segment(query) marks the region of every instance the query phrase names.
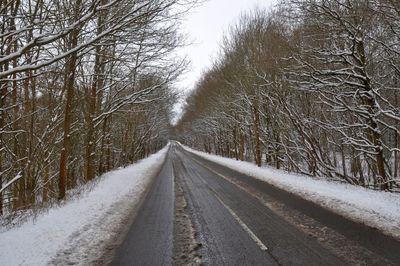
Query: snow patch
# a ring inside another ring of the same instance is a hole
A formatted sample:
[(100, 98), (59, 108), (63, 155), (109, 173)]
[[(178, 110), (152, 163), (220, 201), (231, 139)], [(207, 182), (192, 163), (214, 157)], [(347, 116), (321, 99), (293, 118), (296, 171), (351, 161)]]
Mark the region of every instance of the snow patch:
[(48, 264), (67, 265), (86, 265), (101, 255), (101, 251), (106, 242), (118, 232), (120, 226), (120, 222), (124, 220), (134, 205), (138, 203), (146, 188), (149, 184), (153, 176), (157, 174), (164, 161), (168, 149), (168, 145), (157, 153), (145, 159), (125, 168), (112, 171), (103, 175), (92, 190), (58, 208), (53, 208), (38, 217), (34, 220), (32, 219), (18, 227), (0, 233), (0, 265), (44, 265)]

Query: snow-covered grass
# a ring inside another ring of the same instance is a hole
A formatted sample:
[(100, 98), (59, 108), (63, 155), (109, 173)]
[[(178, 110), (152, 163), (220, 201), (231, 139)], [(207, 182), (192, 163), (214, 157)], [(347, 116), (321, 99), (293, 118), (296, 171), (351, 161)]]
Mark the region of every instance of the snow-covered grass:
[(266, 167), (260, 168), (249, 162), (244, 162), (209, 154), (184, 147), (186, 149), (204, 158), (215, 162), (252, 177), (262, 180), (277, 187), (295, 194), (351, 219), (379, 229), (385, 233), (395, 237), (400, 238), (400, 193), (394, 193), (370, 190), (362, 187), (322, 179), (318, 179), (302, 175), (290, 174), (286, 172)]
[(0, 233), (0, 265), (40, 265), (53, 264), (60, 265), (74, 264), (87, 265), (101, 253), (104, 246), (119, 230), (122, 222), (130, 213), (133, 206), (138, 203), (146, 188), (163, 163), (168, 146), (157, 153), (128, 167), (110, 172), (103, 175), (90, 191), (73, 200), (68, 201), (60, 207), (50, 209), (47, 213), (41, 214), (35, 219), (31, 219), (20, 226)]

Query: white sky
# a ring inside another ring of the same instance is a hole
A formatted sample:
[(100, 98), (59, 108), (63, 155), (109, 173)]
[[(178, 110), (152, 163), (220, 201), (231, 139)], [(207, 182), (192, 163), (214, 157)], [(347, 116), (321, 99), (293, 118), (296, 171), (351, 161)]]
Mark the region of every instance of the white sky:
[[(193, 89), (195, 84), (200, 77), (202, 72), (206, 70), (210, 67), (216, 56), (224, 33), (228, 30), (230, 25), (234, 24), (242, 13), (257, 7), (267, 8), (278, 2), (276, 0), (208, 0), (199, 6), (193, 9), (187, 14), (185, 19), (182, 24), (182, 32), (187, 35), (188, 41), (193, 44), (183, 48), (179, 52), (181, 56), (186, 56), (191, 62), (190, 68), (182, 77), (178, 85), (179, 89), (184, 92), (188, 92)], [(182, 108), (182, 103), (178, 103), (175, 108), (176, 116), (172, 122), (174, 123), (179, 116)]]
[(252, 9), (257, 6), (262, 7), (269, 7), (276, 3), (276, 0), (208, 0), (194, 9), (187, 15), (183, 25), (183, 32), (188, 35), (188, 40), (193, 44), (181, 49), (181, 55), (186, 55), (191, 62), (191, 66), (187, 73), (183, 76), (180, 85), (181, 89), (186, 91), (192, 89), (203, 71), (210, 67), (213, 60), (216, 56), (224, 33), (228, 30), (230, 25), (234, 24), (242, 13)]

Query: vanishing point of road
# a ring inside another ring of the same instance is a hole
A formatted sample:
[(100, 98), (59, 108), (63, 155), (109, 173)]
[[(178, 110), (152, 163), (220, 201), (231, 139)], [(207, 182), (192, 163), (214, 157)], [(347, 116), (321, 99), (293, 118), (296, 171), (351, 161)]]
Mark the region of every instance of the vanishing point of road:
[(111, 265), (272, 265), (400, 265), (400, 241), (381, 233), (375, 229), (350, 220), (292, 194), (261, 181), (237, 172), (189, 152), (176, 143), (171, 143), (164, 165), (154, 180), (132, 222), (121, 246), (117, 249)]

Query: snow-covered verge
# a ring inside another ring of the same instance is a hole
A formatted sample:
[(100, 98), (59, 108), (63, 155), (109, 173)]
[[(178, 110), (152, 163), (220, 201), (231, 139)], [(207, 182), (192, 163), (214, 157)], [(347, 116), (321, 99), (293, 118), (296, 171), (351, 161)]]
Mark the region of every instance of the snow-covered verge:
[(125, 220), (133, 206), (138, 203), (150, 182), (152, 177), (156, 175), (163, 163), (168, 146), (157, 153), (130, 166), (104, 174), (89, 192), (82, 195), (76, 199), (69, 201), (60, 207), (51, 209), (46, 213), (40, 215), (34, 220), (30, 220), (18, 227), (0, 233), (0, 265), (44, 265), (48, 264), (61, 265), (87, 265), (101, 255), (102, 248), (120, 229), (121, 221)]
[(321, 179), (317, 179), (302, 175), (290, 174), (286, 172), (266, 167), (260, 168), (249, 162), (244, 162), (205, 153), (182, 146), (187, 150), (204, 158), (220, 164), (247, 175), (264, 181), (277, 187), (295, 194), (351, 219), (379, 229), (385, 233), (400, 239), (400, 194), (387, 192), (370, 190), (362, 187)]

